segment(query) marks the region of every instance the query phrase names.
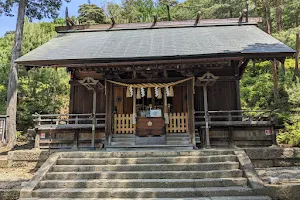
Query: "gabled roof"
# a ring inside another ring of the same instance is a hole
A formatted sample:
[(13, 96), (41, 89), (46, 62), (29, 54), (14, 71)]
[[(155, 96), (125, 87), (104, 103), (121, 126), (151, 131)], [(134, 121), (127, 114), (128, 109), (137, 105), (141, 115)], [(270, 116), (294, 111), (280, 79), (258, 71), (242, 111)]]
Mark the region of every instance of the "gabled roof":
[(294, 55), (295, 51), (271, 36), (264, 32), (254, 25), (227, 25), (224, 26), (186, 27), (179, 27), (152, 29), (128, 30), (73, 32), (75, 33), (62, 33), (57, 37), (27, 54), (16, 60), (17, 63), (32, 66), (62, 64), (73, 64), (95, 62), (99, 63), (106, 62), (153, 60), (196, 58), (203, 58), (223, 56), (223, 57), (237, 55), (235, 56), (264, 55), (283, 54), (286, 56)]

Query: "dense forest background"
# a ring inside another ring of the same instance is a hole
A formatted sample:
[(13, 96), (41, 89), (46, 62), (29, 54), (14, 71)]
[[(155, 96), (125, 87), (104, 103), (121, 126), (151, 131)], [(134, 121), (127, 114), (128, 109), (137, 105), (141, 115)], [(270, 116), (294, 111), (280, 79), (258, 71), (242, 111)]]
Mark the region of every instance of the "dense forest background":
[[(157, 15), (159, 21), (172, 20), (184, 20), (195, 19), (197, 11), (201, 11), (201, 19), (210, 18), (224, 18), (239, 17), (241, 12), (245, 7), (245, 0), (187, 0), (181, 3), (174, 0), (162, 0), (158, 1), (146, 0), (124, 0), (121, 4), (111, 3), (106, 3), (99, 6), (89, 3), (81, 5), (78, 10), (79, 16), (71, 18), (78, 24), (87, 24), (110, 23), (110, 17), (114, 17), (116, 23), (143, 22), (153, 22), (153, 16)], [(272, 70), (272, 65), (269, 61), (253, 63), (249, 63), (241, 82), (241, 98), (243, 110), (275, 110), (280, 122), (286, 126), (281, 132), (289, 134), (282, 134), (277, 138), (281, 142), (300, 147), (300, 119), (297, 115), (300, 111), (300, 89), (299, 74), (296, 72), (296, 80), (293, 80), (295, 62), (294, 58), (288, 58), (284, 65), (277, 65), (279, 81), (279, 100), (274, 102)], [(24, 131), (32, 125), (32, 113), (68, 113), (69, 85), (69, 76), (64, 69), (41, 68), (28, 71), (23, 67), (19, 67), (19, 76), (17, 126), (19, 131)], [(249, 17), (263, 17), (263, 23), (258, 26), (291, 47), (296, 50), (296, 38), (295, 33), (300, 33), (299, 19), (300, 15), (300, 0), (249, 0)], [(27, 20), (25, 24), (22, 52), (23, 55), (41, 45), (57, 35), (54, 30), (54, 26), (66, 24), (64, 19), (58, 18), (52, 22), (32, 23)], [(6, 108), (6, 99), (12, 46), (15, 32), (7, 32), (0, 40), (0, 114), (5, 114)]]

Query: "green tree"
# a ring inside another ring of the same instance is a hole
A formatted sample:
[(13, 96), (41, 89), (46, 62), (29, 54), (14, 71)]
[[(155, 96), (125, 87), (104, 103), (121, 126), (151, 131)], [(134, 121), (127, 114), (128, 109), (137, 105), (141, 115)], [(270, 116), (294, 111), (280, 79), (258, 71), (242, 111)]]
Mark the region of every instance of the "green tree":
[[(18, 98), (17, 121), (17, 129), (24, 131), (28, 128), (33, 125), (32, 116), (33, 113), (59, 113), (63, 111), (66, 113), (68, 105), (69, 91), (69, 77), (67, 73), (64, 69), (58, 69), (57, 71), (51, 68), (34, 68), (27, 72), (25, 68), (20, 68), (19, 71)], [(22, 54), (25, 54), (48, 41), (57, 35), (54, 29), (57, 24), (55, 23), (31, 23), (25, 20), (23, 41), (22, 48)], [(9, 66), (11, 54), (10, 50), (13, 43), (14, 33), (9, 32), (4, 37), (0, 38), (0, 82), (0, 114), (5, 114), (7, 86), (9, 71)]]
[(78, 12), (79, 13), (78, 20), (80, 24), (98, 24), (105, 23), (106, 21), (106, 17), (103, 9), (94, 4), (82, 4), (84, 5), (80, 5)]
[[(54, 0), (50, 1), (38, 0), (0, 0), (0, 14), (12, 15), (12, 8), (15, 4), (18, 5), (18, 14), (15, 33), (14, 38), (14, 42), (12, 50), (10, 72), (7, 91), (8, 91), (7, 98), (7, 112), (6, 112), (9, 117), (7, 120), (7, 133), (6, 131), (7, 146), (11, 148), (15, 145), (16, 139), (17, 101), (18, 72), (18, 66), (14, 61), (21, 56), (21, 50), (23, 38), (23, 33), (25, 17), (26, 15), (30, 20), (34, 18), (40, 19), (44, 17), (52, 17), (54, 18), (58, 16), (58, 11), (62, 4), (63, 0)], [(71, 0), (64, 0), (68, 2)]]

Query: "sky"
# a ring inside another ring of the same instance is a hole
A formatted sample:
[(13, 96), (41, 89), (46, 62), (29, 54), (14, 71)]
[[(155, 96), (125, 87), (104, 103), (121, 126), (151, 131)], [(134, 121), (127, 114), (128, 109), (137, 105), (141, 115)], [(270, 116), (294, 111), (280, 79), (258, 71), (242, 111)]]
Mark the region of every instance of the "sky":
[[(0, 37), (1, 37), (8, 31), (10, 31), (15, 30), (16, 22), (17, 7), (16, 6), (13, 10), (14, 17), (0, 16)], [(83, 4), (88, 2), (88, 0), (73, 0), (69, 3), (64, 2), (60, 10), (60, 17), (65, 17), (65, 10), (67, 6), (69, 11), (69, 16), (78, 16), (78, 12), (79, 5)], [(101, 0), (91, 0), (91, 3), (96, 4), (101, 7), (105, 1)], [(44, 19), (40, 21), (52, 21), (52, 19)], [(112, 2), (118, 2), (118, 0), (116, 0)]]

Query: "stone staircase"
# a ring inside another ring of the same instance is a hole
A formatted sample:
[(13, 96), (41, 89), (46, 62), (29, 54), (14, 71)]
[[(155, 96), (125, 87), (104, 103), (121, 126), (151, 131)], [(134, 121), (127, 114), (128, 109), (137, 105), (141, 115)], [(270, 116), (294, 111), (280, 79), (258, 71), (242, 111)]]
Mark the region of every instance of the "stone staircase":
[(233, 151), (227, 150), (205, 150), (203, 151), (173, 151), (99, 152), (65, 152), (54, 155), (43, 165), (29, 184), (21, 192), (21, 199), (24, 200), (84, 199), (88, 200), (97, 199), (181, 199), (220, 200), (271, 200), (266, 196), (255, 196), (255, 192), (248, 184), (248, 179), (244, 177), (237, 157)]
[(154, 149), (159, 150), (191, 150), (193, 149), (193, 145), (189, 144), (189, 134), (185, 133), (174, 133), (172, 134), (167, 134), (160, 137), (142, 137), (136, 136), (133, 134), (114, 134), (111, 139), (111, 144), (106, 146), (106, 150), (109, 151), (130, 151), (145, 150), (150, 151)]

